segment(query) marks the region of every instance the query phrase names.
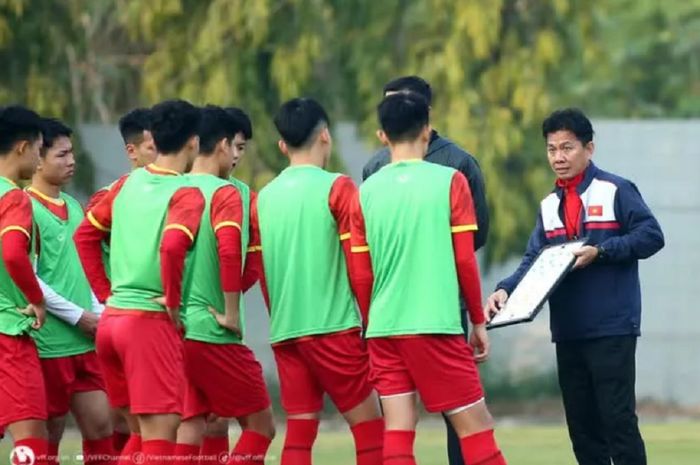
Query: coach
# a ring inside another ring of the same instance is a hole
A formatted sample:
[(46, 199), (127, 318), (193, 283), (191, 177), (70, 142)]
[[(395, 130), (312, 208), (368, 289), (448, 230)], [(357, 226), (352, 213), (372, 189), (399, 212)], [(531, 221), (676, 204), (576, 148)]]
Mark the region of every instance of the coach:
[(578, 463), (582, 465), (609, 465), (611, 458), (616, 465), (646, 465), (645, 446), (638, 427), (635, 392), (635, 355), (641, 320), (641, 298), (638, 261), (652, 256), (664, 246), (664, 237), (659, 225), (632, 182), (598, 168), (591, 161), (594, 150), (592, 124), (579, 109), (565, 109), (553, 112), (543, 123), (542, 132), (546, 141), (549, 164), (557, 177), (555, 189), (541, 203), (535, 227), (520, 265), (514, 274), (499, 283), (496, 292), (489, 297), (486, 310), (493, 315), (501, 308), (541, 249), (546, 246), (584, 237), (588, 238), (588, 244), (575, 253), (577, 257), (574, 267), (550, 297), (550, 323), (553, 341), (556, 345), (558, 374), (570, 437)]
[[(478, 229), (475, 233), (474, 239), (475, 251), (486, 244), (489, 227), (489, 216), (483, 175), (476, 159), (451, 141), (439, 135), (434, 129), (431, 136), (427, 153), (425, 157), (426, 161), (453, 168), (464, 174), (468, 181), (472, 196), (476, 215)], [(412, 92), (422, 95), (430, 105), (432, 101), (432, 89), (428, 82), (417, 76), (406, 76), (393, 80), (384, 86), (384, 96), (399, 92)], [(363, 169), (363, 181), (390, 162), (389, 148), (383, 148), (373, 156)], [(450, 465), (463, 465), (459, 439), (453, 429), (450, 423), (446, 420), (448, 431), (448, 452)], [(464, 299), (460, 295), (460, 300), (462, 325), (466, 335), (468, 326), (467, 311)]]

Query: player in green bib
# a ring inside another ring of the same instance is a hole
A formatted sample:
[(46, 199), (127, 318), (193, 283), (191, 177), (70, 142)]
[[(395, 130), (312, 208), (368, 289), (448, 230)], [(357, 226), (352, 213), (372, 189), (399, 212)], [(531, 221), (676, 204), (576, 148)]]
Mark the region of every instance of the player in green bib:
[[(189, 169), (199, 149), (198, 135), (200, 110), (187, 102), (178, 100), (164, 102), (153, 107), (151, 131), (159, 154), (153, 164), (135, 171), (115, 184), (108, 194), (92, 208), (74, 236), (81, 261), (92, 288), (100, 301), (107, 301), (107, 307), (99, 322), (96, 344), (111, 405), (137, 417), (138, 425), (130, 424), (133, 436), (128, 441), (146, 456), (146, 463), (165, 463), (160, 458), (173, 455), (184, 397), (184, 348), (180, 332), (182, 295), (187, 295), (190, 268), (184, 264), (194, 256), (187, 253), (196, 239), (204, 206), (204, 198), (182, 173)], [(110, 235), (110, 258), (111, 280), (106, 277), (101, 244)]]
[[(6, 427), (12, 437), (17, 454), (31, 451), (36, 459), (33, 463), (40, 465), (48, 465), (47, 454), (48, 449), (46, 423), (47, 416), (46, 393), (37, 350), (30, 333), (41, 328), (45, 320), (44, 296), (32, 268), (37, 234), (33, 225), (31, 199), (16, 185), (20, 180), (31, 178), (39, 161), (39, 152), (42, 145), (41, 120), (37, 113), (20, 106), (0, 107), (0, 247), (2, 254), (0, 267), (0, 436)], [(22, 457), (12, 456), (9, 461), (17, 461)]]
[(76, 419), (83, 437), (83, 453), (87, 456), (113, 454), (110, 412), (93, 340), (102, 307), (93, 295), (80, 263), (72, 236), (84, 217), (82, 208), (76, 200), (61, 190), (71, 179), (76, 165), (71, 140), (72, 130), (57, 120), (47, 119), (43, 122), (43, 146), (39, 165), (27, 190), (32, 200), (34, 221), (38, 232), (36, 270), (46, 298), (48, 314), (44, 326), (38, 331), (32, 333), (38, 349), (44, 378), (51, 381), (46, 384), (48, 408), (49, 455), (56, 457), (65, 426), (65, 417), (70, 410)]
[(251, 219), (258, 227), (262, 259), (259, 267), (263, 290), (270, 313), (270, 337), (280, 379), (282, 404), (287, 414), (287, 429), (281, 464), (311, 464), (311, 450), (317, 434), (319, 414), (322, 408), (324, 393), (328, 394), (351, 427), (360, 465), (381, 464), (381, 434), (384, 427), (376, 396), (368, 380), (368, 357), (361, 341), (361, 325), (348, 274), (350, 205), (357, 191), (350, 178), (324, 170), (330, 156), (332, 145), (328, 116), (320, 104), (311, 99), (299, 98), (284, 103), (273, 120), (280, 134), (279, 148), (290, 159), (290, 165), (261, 190), (252, 209)]
[(200, 152), (188, 177), (190, 184), (199, 188), (206, 200), (198, 235), (194, 244), (193, 277), (189, 294), (186, 296), (184, 314), (185, 334), (185, 369), (188, 382), (182, 423), (179, 428), (176, 455), (182, 457), (199, 455), (206, 426), (206, 416), (213, 414), (220, 418), (237, 418), (243, 431), (231, 454), (230, 463), (243, 464), (263, 461), (274, 433), (274, 422), (261, 366), (250, 349), (243, 343), (244, 315), (242, 292), (242, 272), (248, 244), (248, 192), (239, 190), (229, 179), (236, 155), (233, 142), (240, 130), (235, 119), (220, 107), (208, 106), (202, 109), (202, 120), (200, 128)]
[[(474, 208), (466, 177), (454, 169), (423, 161), (430, 138), (429, 105), (419, 94), (400, 92), (386, 97), (378, 107), (380, 126), (378, 137), (390, 150), (392, 163), (384, 167), (362, 185), (352, 213), (352, 235), (353, 267), (356, 274), (359, 303), (368, 323), (366, 332), (374, 381), (381, 398), (386, 421), (384, 463), (415, 464), (413, 449), (417, 419), (416, 391), (429, 412), (442, 412), (452, 424), (459, 437), (465, 465), (502, 465), (506, 463), (493, 437), (493, 421), (486, 407), (476, 362), (485, 360), (488, 353), (488, 342), (481, 302), (479, 270), (474, 253), (473, 232), (477, 229)], [(471, 346), (463, 339), (458, 291), (464, 295), (472, 324)], [(479, 350), (475, 357), (472, 345)]]
[[(132, 171), (138, 168), (142, 168), (154, 162), (156, 155), (156, 151), (152, 135), (150, 131), (151, 117), (150, 109), (144, 108), (137, 108), (130, 111), (120, 118), (118, 125), (120, 134), (124, 143), (124, 148)], [(114, 432), (113, 437), (114, 450), (118, 452), (122, 451), (130, 436), (126, 419), (117, 410), (113, 410), (112, 415)], [(117, 181), (115, 181), (100, 189), (92, 195), (87, 204), (86, 211), (90, 210), (107, 194)], [(103, 243), (103, 253), (107, 276), (110, 277), (109, 262), (109, 237)]]

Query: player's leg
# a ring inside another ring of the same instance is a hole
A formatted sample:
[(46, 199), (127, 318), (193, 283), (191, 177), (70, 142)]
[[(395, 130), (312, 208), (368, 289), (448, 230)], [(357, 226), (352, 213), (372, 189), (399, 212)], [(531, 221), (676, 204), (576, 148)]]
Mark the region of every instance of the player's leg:
[(392, 338), (372, 338), (367, 341), (369, 351), (371, 379), (379, 394), (384, 415), (385, 430), (383, 444), (383, 454), (384, 462), (390, 461), (391, 465), (415, 465), (414, 449), (415, 429), (417, 423), (416, 398), (416, 388), (409, 371), (399, 351), (397, 344), (398, 339)]
[(66, 422), (66, 415), (59, 415), (57, 416), (50, 416), (47, 421), (46, 426), (48, 437), (48, 453), (47, 462), (51, 465), (59, 464), (59, 455), (60, 443), (65, 430)]
[(299, 348), (320, 384), (329, 395), (350, 426), (355, 442), (357, 465), (380, 465), (382, 461), (384, 422), (380, 409), (378, 397), (369, 380), (369, 358), (359, 332), (352, 331), (318, 336), (310, 340), (299, 343)]
[(637, 336), (616, 336), (597, 339), (593, 341), (586, 341), (586, 355), (592, 376), (592, 381), (599, 412), (605, 412), (601, 417), (609, 446), (611, 457), (616, 464), (635, 465), (646, 465), (647, 461), (644, 441), (640, 433), (636, 411), (635, 376), (635, 359)]
[(460, 439), (463, 459), (466, 465), (505, 465), (506, 462), (495, 441), (493, 420), (485, 404), (484, 395), (472, 349), (461, 335), (439, 335), (437, 336), (422, 336), (400, 340), (398, 345), (402, 356), (406, 361), (424, 405), (429, 412), (443, 413), (448, 417)]
[(141, 452), (141, 436), (137, 419), (129, 411), (129, 392), (124, 367), (113, 336), (114, 326), (120, 321), (121, 317), (104, 315), (99, 320), (96, 341), (96, 350), (98, 363), (105, 387), (108, 400), (113, 412), (123, 418), (127, 425), (131, 435), (120, 451), (115, 452), (118, 458), (118, 465), (132, 465), (134, 454)]
[(592, 377), (587, 365), (583, 349), (583, 342), (556, 343), (557, 368), (558, 376), (569, 434), (575, 456), (580, 463), (595, 465), (602, 464), (608, 465), (610, 461), (609, 447), (603, 432), (603, 425), (601, 416), (599, 412), (592, 381)]
[(70, 410), (70, 400), (72, 387), (75, 377), (75, 372), (71, 357), (60, 357), (54, 358), (40, 359), (43, 378), (50, 381), (46, 384), (47, 389), (46, 394), (48, 419), (46, 425), (48, 436), (48, 462), (53, 465), (58, 463), (59, 447), (65, 429), (66, 417)]
[(273, 346), (280, 381), (281, 399), (282, 405), (287, 415), (287, 427), (280, 465), (311, 465), (312, 449), (318, 433), (320, 413), (323, 406), (323, 390), (306, 364), (298, 350), (295, 343), (290, 343)]
[(111, 414), (113, 429), (113, 447), (118, 456), (128, 442), (130, 435), (130, 430), (125, 416), (121, 414), (118, 409), (112, 409)]
[[(211, 462), (215, 457), (223, 457), (228, 455), (229, 451), (229, 439), (228, 435), (229, 425), (229, 420), (226, 418), (221, 418), (215, 417), (207, 421), (206, 429), (200, 450), (200, 456)], [(207, 461), (200, 459), (201, 465), (205, 465)]]
[[(201, 463), (200, 454), (200, 450), (203, 438), (206, 431), (206, 416), (202, 414), (192, 416), (185, 413), (177, 431), (177, 440), (174, 454), (177, 458), (178, 464), (185, 465), (197, 465)], [(187, 400), (185, 405), (185, 412), (187, 412)], [(216, 463), (212, 461), (212, 465)]]
[(269, 405), (265, 408), (244, 416), (238, 419), (242, 432), (230, 455), (229, 465), (252, 465), (263, 463), (271, 442), (275, 435), (274, 419), (271, 407)]
[(40, 364), (37, 351), (34, 343), (29, 336), (11, 336), (0, 334), (0, 390), (0, 403), (3, 407), (0, 411), (0, 424), (5, 425), (6, 431), (12, 437), (16, 454), (25, 454), (29, 449), (36, 459), (34, 465), (47, 465), (46, 460), (48, 449), (46, 422), (47, 414), (46, 393)]
[(446, 426), (447, 436), (447, 441), (448, 461), (449, 465), (464, 465), (459, 437), (447, 416), (443, 414), (442, 416)]
[(116, 348), (123, 360), (128, 386), (130, 410), (138, 419), (142, 442), (141, 449), (144, 459), (144, 465), (163, 465), (171, 463), (184, 399), (185, 380), (184, 349), (180, 334), (165, 313), (151, 317), (127, 316), (118, 316), (112, 330)]

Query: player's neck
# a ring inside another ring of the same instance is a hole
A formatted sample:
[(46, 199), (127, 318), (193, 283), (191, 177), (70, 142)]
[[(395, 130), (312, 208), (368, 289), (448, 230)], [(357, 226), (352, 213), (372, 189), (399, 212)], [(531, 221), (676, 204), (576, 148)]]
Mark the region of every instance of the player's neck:
[(208, 174), (216, 176), (219, 176), (220, 171), (220, 167), (218, 161), (214, 155), (209, 156), (199, 156), (195, 158), (190, 174)]
[(60, 198), (61, 188), (62, 186), (49, 183), (39, 176), (35, 174), (32, 179), (30, 187), (34, 190), (47, 197), (51, 198), (56, 199)]
[(323, 161), (323, 157), (317, 154), (312, 151), (299, 151), (290, 156), (290, 167), (299, 166), (306, 166), (310, 165), (318, 167), (322, 169), (324, 165)]
[(400, 143), (390, 146), (391, 160), (392, 162), (396, 162), (414, 160), (422, 160), (425, 155), (425, 145), (418, 143)]
[(153, 164), (157, 167), (165, 170), (174, 171), (178, 173), (184, 173), (187, 167), (188, 163), (188, 154), (184, 151), (176, 154), (166, 155), (158, 154)]
[(12, 182), (16, 184), (20, 179), (20, 169), (19, 165), (12, 160), (12, 154), (7, 154), (0, 158), (0, 177), (6, 178)]

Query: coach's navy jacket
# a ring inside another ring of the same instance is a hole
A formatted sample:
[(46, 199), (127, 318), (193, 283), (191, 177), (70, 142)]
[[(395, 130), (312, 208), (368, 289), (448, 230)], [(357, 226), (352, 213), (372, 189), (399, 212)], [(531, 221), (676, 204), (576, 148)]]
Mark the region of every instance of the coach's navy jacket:
[[(581, 228), (590, 245), (600, 245), (604, 250), (604, 256), (585, 268), (570, 272), (550, 297), (550, 323), (553, 341), (558, 342), (619, 335), (640, 335), (641, 311), (641, 294), (637, 260), (650, 257), (664, 247), (664, 237), (659, 224), (643, 200), (636, 186), (628, 180), (602, 170), (591, 163), (586, 170), (584, 179), (577, 189), (584, 207), (583, 223)], [(515, 273), (496, 286), (511, 293), (541, 249), (548, 245), (566, 242), (567, 236), (563, 220), (563, 190), (558, 187), (542, 201), (535, 228), (530, 238), (524, 258)]]

